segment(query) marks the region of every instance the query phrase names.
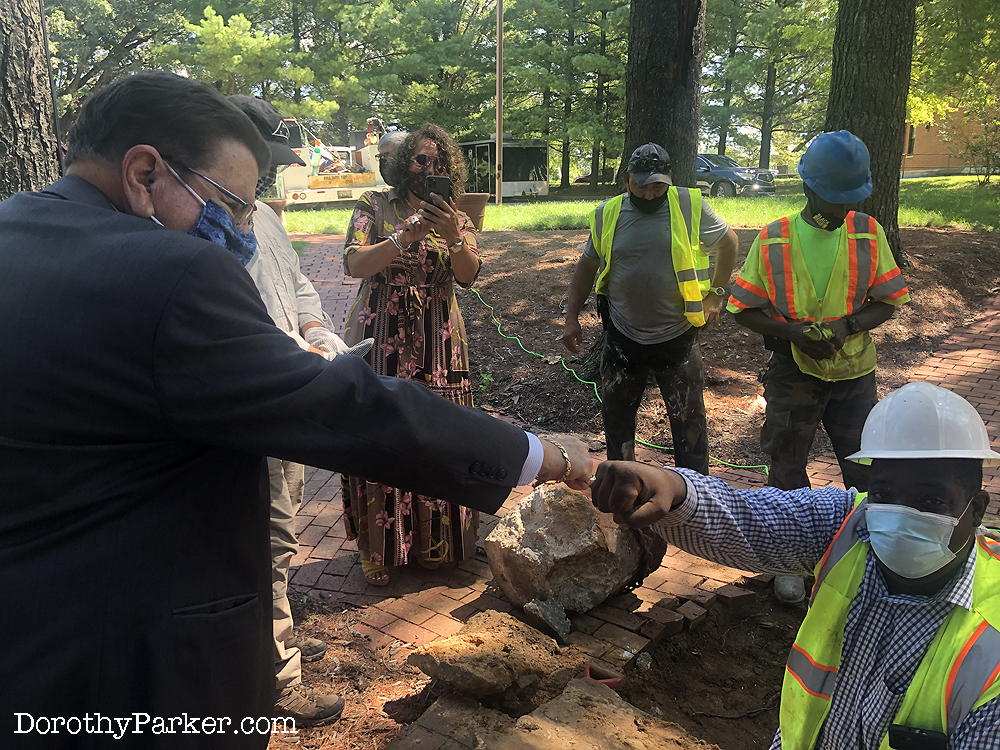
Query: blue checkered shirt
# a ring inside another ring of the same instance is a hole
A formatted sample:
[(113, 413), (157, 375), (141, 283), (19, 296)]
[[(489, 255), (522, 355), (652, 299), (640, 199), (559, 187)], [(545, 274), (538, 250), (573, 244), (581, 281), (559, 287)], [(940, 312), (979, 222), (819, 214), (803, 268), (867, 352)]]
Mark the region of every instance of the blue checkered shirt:
[[(935, 596), (890, 595), (870, 552), (864, 577), (849, 610), (845, 627), (843, 655), (829, 713), (815, 748), (826, 750), (876, 750), (898, 711), (906, 691), (937, 630), (954, 606), (971, 607), (975, 554), (970, 554), (960, 573)], [(692, 554), (717, 563), (749, 571), (788, 574), (811, 575), (854, 503), (856, 492), (832, 488), (783, 491), (775, 488), (736, 490), (720, 480), (678, 468), (688, 487), (687, 498), (655, 527), (667, 541)], [(949, 750), (1000, 750), (1000, 699), (995, 699), (970, 713), (949, 737)], [(781, 749), (780, 728), (770, 750)]]

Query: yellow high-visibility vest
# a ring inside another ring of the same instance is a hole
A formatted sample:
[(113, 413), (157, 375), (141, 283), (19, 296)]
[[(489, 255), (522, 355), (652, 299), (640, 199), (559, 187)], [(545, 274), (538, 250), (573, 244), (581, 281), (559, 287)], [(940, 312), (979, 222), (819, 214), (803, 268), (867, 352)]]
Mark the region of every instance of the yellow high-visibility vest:
[[(766, 274), (767, 290), (759, 289), (740, 277), (733, 288), (730, 301), (741, 309), (756, 307), (761, 300), (768, 300), (767, 311), (772, 319), (783, 321), (830, 321), (854, 314), (861, 309), (873, 290), (886, 299), (896, 299), (908, 293), (905, 281), (897, 267), (877, 278), (879, 252), (877, 223), (873, 217), (857, 212), (850, 212), (840, 233), (840, 243), (825, 296), (821, 299), (817, 297), (812, 279), (805, 262), (794, 220), (786, 216), (763, 228), (759, 238), (761, 258)], [(848, 336), (842, 349), (830, 360), (815, 360), (791, 344), (792, 356), (803, 372), (828, 382), (857, 378), (874, 371), (876, 364), (875, 347), (868, 330)]]
[[(941, 732), (950, 735), (970, 712), (1000, 694), (1000, 544), (981, 536), (975, 541), (975, 573), (971, 611), (956, 605), (942, 623), (910, 684), (893, 724)], [(816, 568), (816, 578), (808, 612), (800, 628), (787, 661), (780, 706), (781, 743), (783, 750), (813, 750), (830, 708), (841, 660), (846, 617), (864, 575), (869, 544), (859, 541), (858, 531), (865, 525), (866, 494), (862, 492)], [(882, 738), (880, 750), (889, 750), (888, 736)]]
[[(672, 261), (680, 292), (685, 304), (685, 317), (692, 326), (699, 327), (705, 325), (705, 320), (702, 300), (711, 288), (711, 281), (708, 256), (701, 247), (699, 236), (702, 204), (702, 195), (699, 189), (669, 186), (667, 196), (670, 214), (671, 248)], [(624, 194), (613, 197), (596, 207), (590, 214), (591, 239), (601, 262), (596, 284), (596, 294), (606, 294), (609, 282), (608, 274), (611, 267), (611, 251), (615, 229), (621, 210)]]

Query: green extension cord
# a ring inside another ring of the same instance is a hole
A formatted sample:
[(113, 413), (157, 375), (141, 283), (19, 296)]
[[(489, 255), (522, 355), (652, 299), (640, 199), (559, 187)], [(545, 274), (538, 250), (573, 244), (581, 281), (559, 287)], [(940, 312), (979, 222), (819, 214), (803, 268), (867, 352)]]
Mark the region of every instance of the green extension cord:
[[(495, 309), (484, 300), (477, 289), (473, 288), (471, 290), (485, 307), (489, 309), (491, 318), (496, 325), (498, 333), (504, 338), (516, 341), (519, 347), (525, 352), (538, 358), (545, 359), (543, 355), (526, 348), (517, 335), (508, 335), (503, 332), (501, 322), (495, 313)], [(597, 400), (603, 402), (598, 391), (596, 382), (583, 380), (566, 362), (564, 357), (560, 357), (559, 363), (580, 382), (592, 386)], [(710, 460), (731, 468), (740, 469), (762, 469), (766, 476), (768, 473), (768, 465), (736, 465), (709, 455)], [(647, 447), (667, 452), (672, 452), (674, 448), (650, 443), (636, 437), (636, 442)]]

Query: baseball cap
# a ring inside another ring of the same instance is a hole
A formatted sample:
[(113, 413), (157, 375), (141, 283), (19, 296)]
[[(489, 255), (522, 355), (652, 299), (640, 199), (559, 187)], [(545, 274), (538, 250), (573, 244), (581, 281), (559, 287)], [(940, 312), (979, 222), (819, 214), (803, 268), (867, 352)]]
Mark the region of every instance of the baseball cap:
[(289, 138), (289, 129), (281, 115), (271, 104), (259, 98), (246, 95), (233, 95), (228, 99), (249, 117), (269, 145), (271, 152), (271, 167), (293, 164), (306, 165), (288, 144)]
[(626, 171), (631, 173), (636, 183), (641, 186), (656, 182), (671, 184), (671, 180), (669, 175), (671, 164), (668, 152), (662, 147), (654, 143), (648, 143), (637, 148), (632, 154), (626, 167)]

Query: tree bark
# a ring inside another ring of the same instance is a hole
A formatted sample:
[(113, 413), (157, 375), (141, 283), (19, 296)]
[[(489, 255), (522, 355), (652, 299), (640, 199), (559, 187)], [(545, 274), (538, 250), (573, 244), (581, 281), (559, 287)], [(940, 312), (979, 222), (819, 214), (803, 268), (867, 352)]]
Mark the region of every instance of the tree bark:
[[(598, 183), (604, 178), (600, 166), (601, 138), (595, 138), (592, 149), (591, 167), (590, 190), (595, 192), (598, 188)], [(604, 86), (605, 76), (600, 71), (597, 76), (596, 89), (595, 121), (601, 121), (605, 106), (604, 99)], [(606, 25), (607, 21), (607, 10), (601, 10), (600, 55), (606, 58), (607, 50)]]
[(760, 150), (758, 169), (768, 169), (769, 165), (772, 135), (774, 124), (774, 102), (776, 86), (776, 65), (773, 60), (769, 60), (767, 66), (765, 87), (762, 110)]
[[(731, 115), (730, 108), (732, 104), (732, 99), (733, 79), (727, 76), (724, 83), (724, 88), (725, 94), (723, 102), (723, 107), (725, 115), (725, 119), (724, 123), (720, 129), (717, 151), (718, 155), (725, 155), (726, 151), (729, 131), (731, 123)], [(731, 31), (730, 46), (728, 54), (728, 62), (732, 62), (736, 56), (738, 39), (738, 31), (734, 18), (730, 18), (730, 25)]]
[(631, 0), (628, 54), (625, 73), (626, 93), (626, 128), (622, 167), (636, 147), (654, 141), (664, 147), (671, 156), (674, 184), (695, 187), (700, 108), (701, 70), (705, 41), (705, 0)]
[(898, 223), (899, 170), (905, 132), (907, 98), (915, 30), (916, 0), (886, 0), (876, 3), (865, 0), (840, 0), (833, 51), (833, 65), (825, 131), (849, 130), (866, 144), (870, 152), (873, 192), (870, 197), (858, 205), (858, 209), (875, 217), (883, 226), (895, 259), (900, 266), (910, 265), (901, 244)]
[(20, 191), (41, 189), (59, 178), (59, 168), (54, 130), (53, 106), (40, 11), (38, 0), (0, 0), (0, 200)]
[[(576, 84), (571, 64), (566, 71), (565, 81), (562, 155), (560, 188), (567, 188), (570, 184), (570, 142), (569, 138), (570, 120), (572, 109), (572, 93)], [(573, 17), (575, 9), (575, 0), (569, 0), (567, 7), (567, 12), (569, 19), (569, 26), (566, 37), (566, 51), (572, 50), (576, 43), (576, 37), (573, 25)]]

